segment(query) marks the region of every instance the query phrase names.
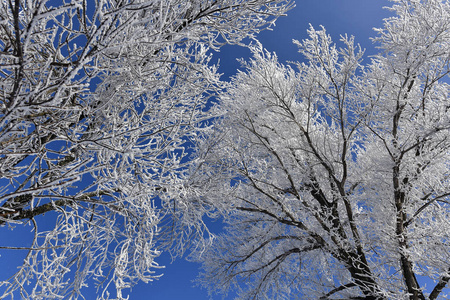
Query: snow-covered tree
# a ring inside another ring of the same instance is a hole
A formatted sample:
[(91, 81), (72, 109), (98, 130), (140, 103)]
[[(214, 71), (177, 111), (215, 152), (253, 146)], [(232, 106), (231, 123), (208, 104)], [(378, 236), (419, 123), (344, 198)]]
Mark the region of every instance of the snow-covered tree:
[[(185, 191), (184, 173), (189, 163), (189, 149), (198, 134), (207, 128), (204, 121), (212, 116), (208, 108), (208, 99), (221, 87), (215, 67), (210, 64), (209, 49), (217, 49), (224, 44), (240, 44), (242, 40), (269, 26), (292, 6), (289, 0), (191, 0), (108, 0), (46, 1), (5, 0), (0, 2), (0, 184), (0, 225), (4, 231), (25, 225), (32, 226), (34, 236), (27, 247), (5, 246), (8, 241), (2, 241), (2, 259), (7, 259), (11, 251), (26, 251), (23, 264), (10, 279), (0, 282), (0, 298), (19, 294), (25, 299), (79, 298), (88, 279), (93, 278), (99, 283), (98, 298), (109, 298), (110, 286), (117, 288), (117, 299), (122, 298), (122, 289), (130, 287), (140, 280), (146, 282), (155, 278), (156, 258), (161, 247), (173, 245), (175, 250), (183, 252), (194, 235), (200, 238), (205, 227), (191, 210), (196, 208), (197, 203), (176, 202)], [(158, 224), (169, 214), (171, 230), (162, 230)]]
[(200, 259), (205, 261), (201, 281), (215, 291), (227, 292), (231, 288), (238, 289), (243, 299), (436, 299), (444, 299), (443, 290), (450, 280), (450, 88), (448, 83), (450, 68), (450, 2), (439, 0), (395, 0), (392, 9), (396, 16), (386, 19), (375, 40), (381, 52), (364, 65), (362, 61), (363, 53), (352, 37), (342, 36), (340, 48), (334, 44), (324, 29), (309, 28), (309, 39), (295, 42), (304, 59), (302, 63), (283, 65), (260, 45), (253, 46), (253, 59), (242, 63), (246, 70), (237, 74), (221, 97), (220, 104), (225, 114), (209, 138), (200, 146), (203, 152), (199, 157), (202, 161), (192, 179), (207, 187), (199, 199), (216, 206), (225, 216), (226, 230)]

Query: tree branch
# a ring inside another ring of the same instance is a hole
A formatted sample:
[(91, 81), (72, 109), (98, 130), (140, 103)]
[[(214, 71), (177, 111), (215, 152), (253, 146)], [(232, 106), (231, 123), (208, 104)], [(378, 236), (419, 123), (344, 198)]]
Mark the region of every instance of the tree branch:
[(358, 286), (354, 283), (352, 282), (338, 287), (332, 290), (322, 297), (321, 296), (320, 300), (325, 300), (330, 296), (333, 294), (348, 288), (354, 287)]
[[(429, 297), (429, 300), (436, 300), (439, 295), (448, 283), (450, 280), (450, 275), (444, 275), (446, 276), (442, 276), (437, 284), (432, 291)], [(449, 271), (450, 273), (450, 268)]]

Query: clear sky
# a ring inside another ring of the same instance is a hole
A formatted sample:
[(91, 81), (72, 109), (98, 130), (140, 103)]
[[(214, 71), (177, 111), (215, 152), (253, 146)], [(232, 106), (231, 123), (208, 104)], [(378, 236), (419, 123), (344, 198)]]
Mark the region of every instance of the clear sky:
[[(321, 25), (325, 26), (334, 41), (338, 42), (340, 34), (347, 34), (356, 36), (356, 41), (366, 48), (366, 55), (372, 55), (377, 52), (369, 38), (374, 35), (372, 27), (382, 27), (382, 19), (390, 14), (381, 8), (390, 4), (385, 0), (298, 0), (294, 9), (288, 12), (288, 16), (279, 19), (272, 31), (263, 31), (258, 38), (266, 49), (277, 52), (280, 62), (301, 60), (301, 58), (297, 52), (297, 47), (292, 43), (292, 39), (300, 40), (306, 38), (306, 31), (311, 23), (316, 29)], [(192, 281), (197, 277), (199, 265), (179, 259), (172, 263), (169, 255), (163, 255), (158, 261), (161, 265), (165, 265), (166, 269), (160, 270), (165, 275), (158, 280), (148, 284), (141, 283), (134, 287), (130, 295), (130, 300), (182, 300), (196, 300), (209, 299), (206, 290), (194, 287)], [(214, 53), (215, 57), (220, 59), (221, 64), (220, 71), (225, 79), (234, 74), (239, 66), (236, 58), (248, 58), (249, 50), (235, 46), (226, 46), (218, 53)], [(5, 255), (0, 260), (0, 271), (3, 279), (5, 274), (11, 274), (16, 266), (12, 260), (8, 260), (11, 264), (7, 263)], [(4, 245), (6, 241), (12, 242), (12, 240), (23, 235), (16, 231), (5, 232), (3, 227), (0, 231), (0, 239)], [(95, 298), (95, 294), (85, 296), (87, 300)], [(221, 295), (216, 295), (211, 299), (222, 299)], [(233, 295), (231, 294), (224, 299), (233, 299)]]
[[(317, 28), (321, 25), (325, 26), (334, 41), (338, 42), (341, 34), (354, 35), (356, 42), (366, 49), (366, 55), (374, 55), (377, 51), (369, 38), (375, 35), (373, 27), (382, 27), (383, 19), (391, 14), (382, 7), (389, 5), (389, 1), (383, 0), (298, 0), (294, 9), (289, 12), (287, 16), (279, 19), (272, 31), (264, 31), (257, 37), (267, 50), (276, 52), (281, 62), (302, 60), (297, 51), (297, 46), (292, 43), (292, 39), (301, 40), (307, 38), (306, 32), (310, 24)], [(179, 259), (172, 263), (168, 255), (164, 255), (158, 262), (167, 267), (162, 270), (164, 276), (150, 284), (140, 284), (134, 288), (130, 296), (130, 300), (139, 300), (143, 299), (156, 300), (196, 300), (209, 299), (207, 291), (198, 287), (194, 287), (192, 282), (196, 277), (199, 271), (199, 264), (192, 263)], [(220, 59), (220, 72), (224, 74), (222, 78), (226, 79), (235, 73), (239, 65), (237, 58), (248, 58), (250, 52), (246, 49), (235, 46), (226, 46), (218, 53), (213, 54)], [(212, 299), (224, 299), (219, 295), (214, 295)], [(233, 294), (229, 294), (225, 299), (234, 299)]]

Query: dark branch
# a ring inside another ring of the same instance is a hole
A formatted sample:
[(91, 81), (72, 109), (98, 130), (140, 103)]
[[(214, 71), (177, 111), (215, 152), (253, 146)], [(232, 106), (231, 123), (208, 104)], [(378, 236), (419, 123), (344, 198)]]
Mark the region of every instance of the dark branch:
[(348, 288), (354, 287), (358, 286), (354, 283), (352, 282), (338, 287), (332, 290), (322, 297), (321, 296), (320, 300), (324, 300), (326, 299), (333, 294)]
[[(431, 293), (429, 297), (429, 300), (436, 300), (439, 295), (448, 283), (450, 280), (450, 275), (446, 275), (442, 277), (441, 277), (438, 283), (434, 288)], [(450, 269), (449, 270), (450, 272)]]

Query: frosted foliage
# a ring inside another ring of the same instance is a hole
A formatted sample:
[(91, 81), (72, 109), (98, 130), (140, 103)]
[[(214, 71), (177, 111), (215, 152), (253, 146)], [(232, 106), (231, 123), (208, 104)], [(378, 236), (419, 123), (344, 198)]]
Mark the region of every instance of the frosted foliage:
[[(450, 1), (394, 1), (393, 11), (396, 15), (386, 20), (375, 39), (381, 53), (362, 65), (363, 52), (351, 37), (343, 36), (336, 46), (324, 29), (309, 28), (309, 39), (293, 42), (298, 46), (304, 62), (284, 65), (276, 57), (257, 44), (252, 48), (253, 58), (242, 64), (245, 70), (236, 75), (219, 98), (223, 116), (208, 139), (200, 147), (204, 154), (199, 155), (199, 171), (191, 177), (208, 185), (202, 196), (225, 214), (226, 230), (211, 248), (198, 258), (204, 262), (204, 272), (199, 281), (212, 291), (228, 292), (231, 288), (238, 289), (243, 299), (443, 299), (450, 276), (450, 183), (449, 179), (450, 139), (450, 88), (448, 84), (450, 67)], [(421, 278), (428, 278), (435, 283), (426, 287)]]
[(2, 278), (0, 284), (0, 298), (17, 296), (26, 299), (83, 299), (83, 289), (88, 281), (95, 284), (98, 299), (124, 298), (128, 292), (122, 293), (139, 281), (147, 282), (159, 277), (157, 259), (162, 249), (169, 249), (174, 255), (183, 254), (193, 243), (201, 250), (209, 241), (210, 236), (201, 218), (211, 207), (193, 200), (189, 202), (183, 196), (190, 188), (185, 173), (195, 161), (189, 157), (190, 149), (215, 113), (210, 107), (210, 98), (223, 87), (215, 68), (210, 62), (210, 48), (218, 49), (222, 44), (242, 44), (242, 40), (269, 26), (293, 5), (288, 1), (198, 0), (193, 1), (163, 0), (27, 1), (0, 1), (0, 183), (0, 226), (6, 230), (24, 226), (35, 234), (26, 247), (1, 244), (1, 260), (24, 252), (24, 262), (10, 279)]

